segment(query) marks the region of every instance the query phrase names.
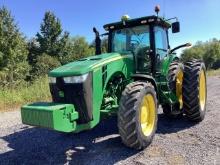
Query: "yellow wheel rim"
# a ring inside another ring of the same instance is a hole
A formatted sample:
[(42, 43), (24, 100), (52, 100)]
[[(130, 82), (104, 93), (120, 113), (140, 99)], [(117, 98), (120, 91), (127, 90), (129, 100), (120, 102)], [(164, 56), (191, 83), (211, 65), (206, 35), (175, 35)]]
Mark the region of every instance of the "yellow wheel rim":
[(148, 94), (144, 96), (141, 106), (140, 111), (141, 109), (140, 114), (141, 128), (142, 132), (145, 136), (149, 136), (152, 132), (154, 129), (156, 115), (157, 115), (155, 111), (155, 102), (154, 97), (150, 94)]
[(206, 82), (205, 73), (203, 69), (200, 74), (199, 85), (199, 95), (200, 105), (202, 112), (205, 108), (206, 100)]
[(183, 75), (183, 71), (182, 70), (178, 72), (176, 80), (176, 95), (178, 99), (180, 105), (180, 109), (182, 109), (183, 105), (182, 96), (182, 89)]

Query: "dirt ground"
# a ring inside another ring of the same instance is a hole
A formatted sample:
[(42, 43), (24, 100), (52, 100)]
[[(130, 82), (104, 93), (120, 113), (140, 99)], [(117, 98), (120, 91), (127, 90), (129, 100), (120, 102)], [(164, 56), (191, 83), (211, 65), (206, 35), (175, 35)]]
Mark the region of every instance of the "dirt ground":
[(162, 164), (167, 164), (172, 165), (181, 164), (200, 165), (204, 164), (211, 165), (220, 165), (220, 77), (208, 77), (208, 96), (207, 111), (205, 119), (201, 123), (197, 124), (190, 122), (184, 117), (180, 119), (168, 119), (161, 113), (161, 109), (159, 110), (158, 129), (152, 144), (149, 147), (142, 151), (136, 151), (125, 147), (121, 142), (117, 129), (116, 117), (101, 122), (95, 129), (77, 134), (65, 134), (40, 128), (31, 127), (21, 124), (20, 111), (4, 112), (0, 112), (0, 164), (25, 164), (29, 165), (34, 164), (51, 164), (102, 165), (121, 164), (119, 165), (135, 164), (139, 165)]

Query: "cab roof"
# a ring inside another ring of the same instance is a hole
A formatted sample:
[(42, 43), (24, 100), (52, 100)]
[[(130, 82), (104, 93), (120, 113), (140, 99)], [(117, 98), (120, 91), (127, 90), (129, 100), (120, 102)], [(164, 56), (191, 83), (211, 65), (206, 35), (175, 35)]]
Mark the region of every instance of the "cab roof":
[(170, 22), (167, 21), (163, 18), (153, 15), (154, 16), (147, 16), (138, 18), (130, 19), (129, 19), (125, 21), (125, 25), (124, 26), (123, 21), (116, 22), (108, 24), (107, 24), (103, 26), (106, 31), (112, 30), (115, 29), (121, 29), (127, 27), (140, 26), (138, 25), (153, 24), (158, 25), (166, 28), (170, 28), (171, 26)]

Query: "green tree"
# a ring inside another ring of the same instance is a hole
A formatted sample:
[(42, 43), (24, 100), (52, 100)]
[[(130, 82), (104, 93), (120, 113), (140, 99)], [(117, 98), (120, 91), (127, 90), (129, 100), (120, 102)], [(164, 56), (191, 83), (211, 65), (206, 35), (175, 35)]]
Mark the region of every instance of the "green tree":
[(216, 45), (215, 44), (216, 50), (216, 56), (217, 60), (213, 63), (212, 67), (213, 69), (217, 69), (220, 68), (220, 40), (214, 39), (213, 40), (215, 41)]
[(63, 49), (66, 45), (69, 35), (68, 31), (63, 33), (62, 26), (60, 20), (51, 12), (49, 11), (45, 13), (43, 20), (40, 27), (40, 33), (37, 33), (36, 38), (36, 39), (39, 43), (40, 47), (40, 51), (41, 53), (45, 53), (51, 56), (56, 56), (58, 59), (61, 53), (62, 55)]
[(55, 68), (61, 65), (59, 61), (55, 58), (44, 53), (45, 54), (41, 54), (43, 55), (37, 57), (37, 61), (34, 67), (36, 71), (34, 75), (35, 78), (45, 75), (50, 71)]
[(192, 47), (188, 49), (186, 49), (184, 50), (182, 55), (181, 56), (184, 62), (185, 61), (195, 58), (200, 59), (202, 59), (204, 52), (204, 50), (203, 43), (199, 41), (200, 42), (198, 42)]
[[(40, 26), (40, 30), (41, 31), (36, 34), (36, 38), (31, 39), (28, 43), (28, 47), (29, 51), (28, 58), (29, 63), (32, 67), (30, 71), (31, 75), (30, 79), (36, 78), (39, 76), (43, 76), (49, 72), (47, 71), (49, 71), (60, 65), (60, 62), (62, 62), (63, 56), (68, 56), (71, 51), (69, 44), (68, 45), (69, 39), (69, 33), (67, 32), (63, 32), (61, 23), (59, 19), (51, 12), (50, 13), (49, 11), (45, 13), (43, 20)], [(48, 60), (49, 61), (44, 61), (44, 60)]]
[(101, 47), (102, 53), (104, 53), (108, 52), (108, 38), (106, 37), (102, 39), (101, 43)]
[(90, 47), (88, 43), (85, 38), (86, 37), (77, 36), (72, 38), (68, 41), (67, 48), (68, 46), (68, 51), (70, 51), (69, 55), (63, 56), (62, 60), (62, 64), (69, 63), (67, 62), (72, 62), (79, 59), (93, 55), (95, 51), (93, 47)]
[(37, 57), (41, 54), (40, 50), (40, 46), (38, 42), (37, 42), (35, 38), (32, 38), (32, 39), (28, 41), (28, 44), (27, 42), (29, 52), (28, 57), (28, 61), (31, 66), (35, 65), (37, 61)]
[(207, 68), (210, 69), (208, 68), (213, 68), (213, 66), (216, 62), (220, 60), (220, 42), (215, 40), (216, 39), (214, 39), (210, 41), (205, 43), (204, 45), (205, 49), (205, 54), (204, 52), (203, 58)]
[(210, 40), (206, 42), (197, 42), (194, 46), (189, 49), (185, 49), (183, 52), (182, 57), (183, 61), (186, 61), (193, 58), (203, 59), (207, 68), (209, 69), (213, 68), (216, 69), (220, 67), (220, 41), (214, 38), (215, 39)]
[[(101, 39), (101, 52), (104, 53), (108, 52), (108, 39), (109, 38), (105, 37)], [(91, 48), (95, 50), (95, 41), (94, 39), (90, 45), (90, 49)]]
[(19, 29), (15, 21), (10, 12), (7, 8), (1, 6), (0, 11), (0, 84), (3, 85), (7, 85), (19, 83), (21, 81), (25, 79), (29, 72), (29, 66), (27, 61), (27, 57), (28, 53), (27, 47), (24, 36), (19, 32)]

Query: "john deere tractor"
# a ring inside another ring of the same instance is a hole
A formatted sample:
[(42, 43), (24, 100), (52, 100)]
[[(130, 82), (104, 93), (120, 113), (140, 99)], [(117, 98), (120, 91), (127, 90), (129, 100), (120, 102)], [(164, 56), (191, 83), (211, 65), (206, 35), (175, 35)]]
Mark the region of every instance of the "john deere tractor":
[(205, 117), (207, 92), (206, 83), (206, 71), (204, 63), (200, 60), (194, 59), (184, 63), (181, 62), (175, 51), (177, 49), (190, 46), (189, 43), (181, 45), (173, 49), (170, 48), (168, 34), (170, 28), (174, 34), (180, 31), (180, 25), (177, 18), (171, 19), (162, 18), (158, 16), (159, 8), (155, 7), (156, 15), (132, 19), (126, 15), (122, 17), (121, 21), (104, 25), (104, 29), (107, 31), (104, 35), (108, 36), (108, 53), (101, 53), (101, 41), (99, 33), (95, 28), (93, 29), (96, 35), (96, 55), (78, 60), (60, 67), (49, 72), (49, 85), (53, 102), (41, 102), (22, 106), (21, 110), (22, 122), (29, 125), (43, 127), (54, 130), (64, 132), (72, 132), (76, 133), (94, 128), (103, 119), (109, 116), (117, 115), (118, 123), (118, 128), (122, 141), (126, 146), (137, 149), (142, 149), (148, 146), (154, 137), (157, 126), (158, 113), (157, 110), (160, 104), (162, 106), (164, 114), (169, 117), (179, 117), (183, 115), (187, 116), (191, 121), (202, 121)]

